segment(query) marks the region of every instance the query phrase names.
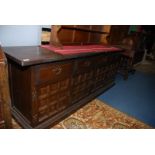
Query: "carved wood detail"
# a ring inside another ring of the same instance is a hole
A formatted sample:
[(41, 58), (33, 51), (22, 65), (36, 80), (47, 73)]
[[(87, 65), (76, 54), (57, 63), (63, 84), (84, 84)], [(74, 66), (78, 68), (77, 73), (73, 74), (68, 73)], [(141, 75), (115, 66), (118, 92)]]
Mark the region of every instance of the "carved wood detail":
[[(17, 98), (12, 97), (13, 101), (13, 112), (14, 116), (21, 120), (22, 127), (43, 128), (48, 127), (47, 124), (50, 124), (50, 119), (52, 122), (56, 122), (63, 116), (63, 112), (67, 111), (71, 109), (76, 109), (79, 102), (82, 102), (91, 96), (96, 95), (96, 92), (100, 92), (105, 89), (112, 85), (117, 71), (119, 60), (119, 54), (114, 54), (110, 53), (108, 54), (102, 54), (95, 56), (86, 57), (83, 59), (77, 59), (64, 61), (57, 63), (50, 63), (33, 66), (26, 67), (25, 69), (18, 67), (13, 63), (10, 62), (12, 67), (13, 76), (15, 76), (11, 81), (15, 84), (16, 79), (23, 78), (20, 83), (20, 85), (16, 84), (13, 85), (13, 91), (19, 89), (23, 90), (21, 95)], [(54, 71), (50, 69), (56, 66), (61, 67), (61, 74), (53, 74)], [(24, 97), (28, 98), (29, 103), (25, 102)], [(19, 116), (19, 112), (23, 115), (22, 120)], [(28, 81), (26, 85), (24, 85), (24, 81)], [(26, 118), (29, 121), (22, 121)], [(21, 108), (20, 103), (24, 104)], [(24, 115), (29, 112), (29, 115)], [(26, 76), (21, 77), (22, 74)], [(16, 92), (12, 95), (15, 96)], [(32, 79), (29, 82), (28, 79)]]

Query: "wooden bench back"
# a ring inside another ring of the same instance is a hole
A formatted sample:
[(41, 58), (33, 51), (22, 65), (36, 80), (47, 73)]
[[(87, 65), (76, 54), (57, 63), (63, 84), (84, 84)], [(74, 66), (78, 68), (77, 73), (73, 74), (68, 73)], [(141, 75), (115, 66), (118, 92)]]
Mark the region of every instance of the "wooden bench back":
[(103, 32), (103, 25), (53, 25), (51, 28), (51, 33), (50, 44), (53, 45), (57, 46), (70, 45), (78, 45), (95, 44), (100, 44), (101, 42), (101, 36), (102, 34), (106, 34), (106, 32)]

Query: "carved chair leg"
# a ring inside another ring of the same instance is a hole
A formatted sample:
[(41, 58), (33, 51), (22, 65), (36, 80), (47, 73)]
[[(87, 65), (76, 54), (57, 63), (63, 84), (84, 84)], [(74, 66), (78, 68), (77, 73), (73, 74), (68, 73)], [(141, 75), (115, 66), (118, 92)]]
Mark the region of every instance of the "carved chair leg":
[(126, 57), (127, 56), (122, 56), (120, 60), (119, 69), (119, 71), (122, 75), (124, 80), (127, 80), (130, 72), (133, 74), (135, 73), (135, 70), (133, 69), (132, 58)]

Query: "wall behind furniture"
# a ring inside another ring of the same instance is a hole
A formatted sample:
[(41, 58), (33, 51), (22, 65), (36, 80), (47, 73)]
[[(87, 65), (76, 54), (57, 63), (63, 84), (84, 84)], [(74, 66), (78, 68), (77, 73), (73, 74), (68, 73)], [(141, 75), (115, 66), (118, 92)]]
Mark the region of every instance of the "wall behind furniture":
[(44, 27), (48, 27), (48, 25), (44, 26), (46, 25), (4, 25), (2, 26), (1, 24), (0, 29), (0, 44), (3, 46), (31, 46), (40, 45), (41, 43), (41, 28)]

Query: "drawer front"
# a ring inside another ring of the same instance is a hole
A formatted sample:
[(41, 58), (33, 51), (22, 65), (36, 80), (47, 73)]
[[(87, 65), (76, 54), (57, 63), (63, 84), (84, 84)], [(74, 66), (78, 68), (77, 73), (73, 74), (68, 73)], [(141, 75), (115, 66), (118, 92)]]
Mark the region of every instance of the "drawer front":
[(108, 61), (108, 56), (106, 55), (103, 55), (96, 57), (96, 58), (95, 62), (96, 60), (96, 65), (99, 66), (107, 65)]
[(66, 63), (62, 64), (52, 64), (44, 65), (40, 65), (35, 68), (35, 80), (36, 84), (44, 83), (46, 82), (53, 81), (57, 81), (71, 76), (72, 72), (72, 65), (73, 67), (72, 63)]
[(76, 73), (78, 74), (84, 72), (86, 72), (92, 69), (93, 67), (94, 69), (95, 63), (95, 58), (86, 58), (88, 59), (78, 60), (77, 63), (77, 68)]

